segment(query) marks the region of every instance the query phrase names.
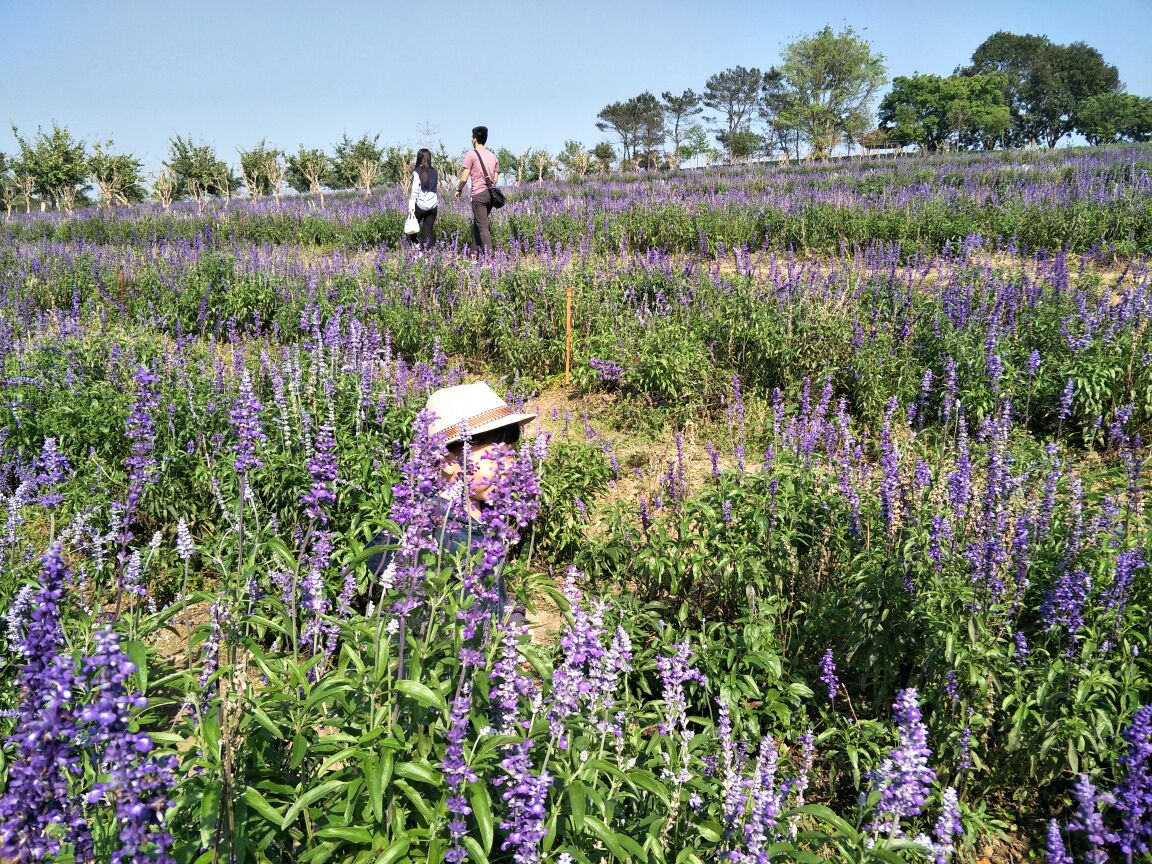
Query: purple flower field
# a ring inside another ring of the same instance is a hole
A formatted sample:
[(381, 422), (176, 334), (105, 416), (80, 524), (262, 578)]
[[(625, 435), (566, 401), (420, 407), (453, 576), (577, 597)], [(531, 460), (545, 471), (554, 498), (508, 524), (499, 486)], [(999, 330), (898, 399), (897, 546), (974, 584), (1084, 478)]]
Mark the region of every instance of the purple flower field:
[[(0, 226), (0, 598), (5, 615), (0, 693), (0, 858), (13, 861), (556, 862), (1146, 860), (1152, 848), (1152, 577), (1148, 442), (1152, 429), (1152, 148), (1128, 147), (607, 176), (514, 188), (495, 221), (496, 255), (481, 263), (465, 255), (466, 206), (443, 206), (438, 247), (419, 258), (399, 240), (406, 206), (400, 192), (290, 199), (17, 215)], [(482, 379), (537, 419), (513, 452), (463, 552), (440, 554), (448, 503), (461, 498), (439, 469), (447, 447), (423, 404), (436, 388)], [(565, 302), (572, 297), (572, 381), (565, 385)]]

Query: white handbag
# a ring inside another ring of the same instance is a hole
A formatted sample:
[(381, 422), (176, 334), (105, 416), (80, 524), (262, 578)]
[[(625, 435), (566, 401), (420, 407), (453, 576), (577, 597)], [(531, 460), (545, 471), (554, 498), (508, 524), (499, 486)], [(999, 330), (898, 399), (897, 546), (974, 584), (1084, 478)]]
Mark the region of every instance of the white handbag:
[(405, 221), (403, 230), (406, 235), (414, 235), (420, 232), (420, 226), (414, 214), (409, 213)]

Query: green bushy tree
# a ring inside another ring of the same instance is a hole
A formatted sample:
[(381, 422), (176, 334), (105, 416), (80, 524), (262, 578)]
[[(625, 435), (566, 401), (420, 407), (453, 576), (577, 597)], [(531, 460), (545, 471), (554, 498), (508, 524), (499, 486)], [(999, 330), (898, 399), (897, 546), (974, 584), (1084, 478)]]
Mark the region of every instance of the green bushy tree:
[(958, 70), (959, 74), (970, 75), (995, 72), (1006, 77), (1005, 94), (1012, 116), (1012, 122), (1007, 139), (1008, 146), (1020, 146), (1042, 142), (1052, 148), (1061, 137), (1075, 130), (1075, 112), (1080, 103), (1093, 96), (1117, 92), (1121, 87), (1117, 68), (1105, 62), (1099, 51), (1083, 42), (1061, 45), (1053, 43), (1047, 36), (1021, 35), (1000, 31), (987, 38), (973, 53), (971, 65)]
[(53, 123), (51, 131), (46, 133), (39, 127), (33, 141), (28, 141), (19, 134), (17, 127), (13, 125), (12, 129), (21, 151), (20, 164), (23, 175), (31, 184), (32, 189), (40, 196), (42, 210), (50, 197), (57, 208), (70, 212), (74, 209), (77, 196), (87, 189), (88, 169), (86, 147), (82, 141), (74, 139), (68, 129)]
[(667, 137), (671, 139), (672, 146), (669, 152), (669, 160), (673, 166), (678, 166), (681, 153), (681, 146), (691, 120), (703, 112), (702, 98), (690, 88), (677, 95), (669, 91), (664, 91), (661, 96), (666, 126), (665, 132)]
[(592, 149), (591, 154), (596, 161), (598, 170), (602, 173), (608, 173), (616, 160), (617, 155), (615, 150), (609, 142), (601, 142)]
[(785, 47), (779, 73), (779, 88), (783, 104), (778, 119), (783, 128), (799, 131), (808, 144), (812, 155), (817, 158), (827, 157), (846, 133), (866, 129), (870, 123), (870, 104), (887, 79), (885, 59), (850, 27), (836, 34), (827, 26), (817, 34), (800, 38)]
[(88, 160), (88, 170), (99, 191), (102, 201), (109, 207), (121, 206), (142, 201), (146, 196), (142, 172), (142, 164), (140, 160), (129, 154), (112, 153), (113, 141), (101, 142), (96, 143)]
[(230, 200), (233, 193), (239, 189), (240, 181), (227, 163), (219, 159), (213, 146), (204, 142), (195, 143), (190, 135), (186, 137), (178, 135), (170, 140), (169, 158), (163, 164), (171, 170), (175, 181), (175, 198), (191, 197), (201, 206), (209, 195), (215, 195)]
[(758, 106), (764, 81), (764, 72), (754, 67), (737, 66), (709, 76), (701, 100), (703, 105), (720, 115), (711, 121), (718, 127), (717, 139), (726, 148), (729, 161), (735, 161), (736, 157), (731, 143), (737, 143), (740, 139), (733, 137), (739, 132), (747, 130)]
[(886, 131), (892, 141), (902, 146), (911, 144), (930, 152), (946, 149), (953, 144), (978, 144), (990, 150), (1012, 122), (1004, 96), (1005, 78), (997, 72), (985, 75), (940, 77), (936, 75), (897, 76), (893, 81), (893, 88), (881, 101), (879, 112), (880, 128)]
[(1076, 128), (1091, 143), (1097, 145), (1119, 140), (1138, 141), (1152, 141), (1152, 99), (1125, 93), (1106, 93), (1093, 96), (1083, 101), (1076, 109), (1074, 120)]
[(369, 196), (372, 185), (383, 175), (385, 151), (379, 144), (379, 134), (372, 136), (365, 134), (353, 141), (346, 133), (334, 149), (333, 167), (334, 181), (341, 188), (354, 188)]
[(586, 150), (581, 142), (573, 140), (567, 140), (562, 151), (558, 155), (556, 161), (564, 171), (567, 179), (572, 180), (583, 179), (587, 172), (592, 159), (591, 154)]
[(301, 145), (297, 152), (287, 157), (285, 174), (288, 186), (301, 193), (309, 193), (318, 196), (320, 206), (324, 207), (324, 188), (335, 182), (335, 173), (332, 159), (322, 150), (313, 148), (309, 149)]
[(264, 138), (259, 143), (250, 149), (240, 149), (240, 178), (250, 198), (266, 195), (278, 194), (280, 183), (283, 179), (283, 172), (281, 168), (282, 152), (276, 148), (268, 146)]

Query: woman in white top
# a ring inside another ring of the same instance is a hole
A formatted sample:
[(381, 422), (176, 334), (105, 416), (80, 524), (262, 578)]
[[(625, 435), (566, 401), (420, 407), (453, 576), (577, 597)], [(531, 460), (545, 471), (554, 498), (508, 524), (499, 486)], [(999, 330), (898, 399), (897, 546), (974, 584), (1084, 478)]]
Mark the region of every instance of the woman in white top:
[(421, 249), (429, 250), (434, 244), (433, 230), (437, 214), (438, 202), (437, 192), (438, 176), (436, 169), (432, 166), (430, 150), (422, 147), (417, 153), (408, 208), (410, 215), (414, 215), (420, 226), (419, 233), (410, 237), (411, 243), (419, 242)]

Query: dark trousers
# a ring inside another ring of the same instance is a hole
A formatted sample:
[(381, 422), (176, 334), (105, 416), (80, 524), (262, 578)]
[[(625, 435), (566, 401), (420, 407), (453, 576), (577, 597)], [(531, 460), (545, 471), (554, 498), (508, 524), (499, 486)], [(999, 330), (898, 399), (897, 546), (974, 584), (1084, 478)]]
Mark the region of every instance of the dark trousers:
[(478, 254), (482, 251), (486, 254), (491, 254), (493, 248), (491, 236), (489, 218), (492, 207), (490, 193), (486, 190), (478, 194), (474, 194), (471, 199), (471, 204), (473, 215), (473, 234), (474, 248)]
[(424, 210), (417, 205), (414, 209), (414, 213), (420, 227), (419, 233), (414, 235), (407, 235), (410, 243), (418, 243), (422, 249), (431, 249), (434, 244), (434, 236), (433, 231), (437, 215), (438, 208), (434, 207), (429, 210)]

